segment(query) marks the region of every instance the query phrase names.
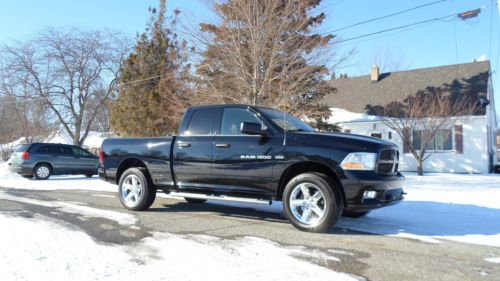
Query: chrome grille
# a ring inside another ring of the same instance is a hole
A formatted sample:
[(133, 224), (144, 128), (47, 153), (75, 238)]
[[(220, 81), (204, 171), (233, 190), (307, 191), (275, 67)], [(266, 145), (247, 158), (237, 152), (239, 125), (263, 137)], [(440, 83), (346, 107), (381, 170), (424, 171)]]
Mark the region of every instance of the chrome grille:
[(380, 152), (377, 164), (377, 173), (382, 174), (388, 174), (397, 173), (398, 169), (399, 161), (399, 154), (398, 150), (394, 149), (388, 149)]

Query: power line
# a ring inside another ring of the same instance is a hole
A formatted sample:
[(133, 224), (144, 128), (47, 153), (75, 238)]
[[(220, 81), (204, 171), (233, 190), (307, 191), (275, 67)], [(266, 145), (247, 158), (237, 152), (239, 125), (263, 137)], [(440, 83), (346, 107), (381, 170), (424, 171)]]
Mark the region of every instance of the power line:
[[(334, 42), (332, 42), (336, 44), (348, 41), (350, 41), (362, 38), (379, 34), (392, 31), (401, 29), (417, 25), (419, 25), (431, 22), (438, 21), (442, 21), (446, 22), (451, 20), (454, 19), (450, 17), (456, 17), (456, 14), (452, 14), (450, 15), (444, 16), (430, 19), (412, 23), (400, 26), (387, 29), (374, 32), (354, 37), (349, 38)], [(444, 20), (448, 18), (450, 20)]]
[(324, 33), (332, 33), (336, 32), (350, 28), (364, 24), (375, 21), (379, 20), (398, 15), (411, 11), (419, 9), (425, 7), (448, 1), (449, 0), (438, 0), (440, 1), (436, 1), (424, 4), (407, 9), (390, 14), (374, 18), (360, 22), (346, 26), (345, 26), (341, 28), (330, 31)]

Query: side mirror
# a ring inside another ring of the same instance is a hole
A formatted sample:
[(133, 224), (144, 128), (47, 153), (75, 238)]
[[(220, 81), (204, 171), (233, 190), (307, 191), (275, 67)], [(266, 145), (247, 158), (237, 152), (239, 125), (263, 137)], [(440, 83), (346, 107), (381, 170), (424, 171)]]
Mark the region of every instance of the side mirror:
[(267, 131), (262, 129), (262, 125), (258, 123), (248, 122), (242, 122), (241, 125), (241, 133), (249, 135), (256, 135), (267, 136), (268, 134), (268, 132)]

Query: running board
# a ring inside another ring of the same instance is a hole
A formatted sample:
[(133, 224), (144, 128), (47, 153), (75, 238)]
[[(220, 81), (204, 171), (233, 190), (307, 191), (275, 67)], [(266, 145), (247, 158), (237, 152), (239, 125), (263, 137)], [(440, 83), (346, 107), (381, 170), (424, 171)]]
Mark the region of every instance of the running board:
[(171, 192), (167, 194), (174, 197), (192, 198), (197, 199), (213, 200), (226, 201), (246, 203), (262, 204), (267, 205), (271, 205), (273, 200), (258, 199), (238, 197), (234, 197), (222, 195), (210, 195), (194, 193), (178, 192)]

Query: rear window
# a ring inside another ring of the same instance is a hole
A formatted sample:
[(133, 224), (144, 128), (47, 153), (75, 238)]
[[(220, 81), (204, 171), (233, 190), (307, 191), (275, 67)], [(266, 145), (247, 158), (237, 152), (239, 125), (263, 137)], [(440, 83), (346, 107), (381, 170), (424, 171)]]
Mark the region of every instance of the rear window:
[(217, 110), (213, 108), (203, 108), (199, 109), (196, 109), (193, 113), (190, 121), (184, 133), (186, 135), (207, 135), (212, 132), (213, 124), (217, 114)]
[(36, 152), (39, 153), (43, 153), (47, 154), (50, 153), (50, 147), (48, 146), (43, 146), (39, 148), (39, 150), (38, 148)]
[(31, 145), (32, 144), (21, 144), (23, 145), (16, 146), (14, 149), (15, 152), (24, 152), (28, 150)]

